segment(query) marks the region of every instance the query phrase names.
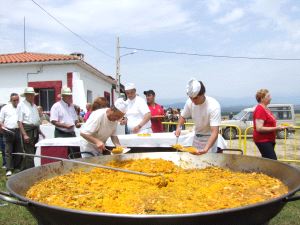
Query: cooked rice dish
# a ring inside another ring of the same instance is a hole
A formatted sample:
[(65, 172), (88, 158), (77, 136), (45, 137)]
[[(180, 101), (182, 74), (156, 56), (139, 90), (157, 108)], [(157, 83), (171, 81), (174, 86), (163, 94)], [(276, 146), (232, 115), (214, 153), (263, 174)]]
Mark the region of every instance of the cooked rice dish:
[(148, 177), (103, 169), (98, 168), (94, 168), (89, 171), (81, 170), (75, 171), (38, 182), (27, 191), (26, 196), (32, 200), (50, 205), (74, 209), (98, 212), (126, 214), (176, 214), (202, 212), (232, 208), (244, 206), (272, 199), (280, 196), (288, 192), (288, 188), (279, 180), (263, 174), (254, 172), (250, 173), (236, 172), (230, 170), (217, 167), (208, 167), (204, 169), (184, 169), (176, 165), (172, 162), (161, 159), (137, 159), (139, 160), (113, 161), (105, 165), (150, 173), (163, 173), (169, 183), (166, 187), (162, 187), (157, 184), (161, 181), (161, 177)]

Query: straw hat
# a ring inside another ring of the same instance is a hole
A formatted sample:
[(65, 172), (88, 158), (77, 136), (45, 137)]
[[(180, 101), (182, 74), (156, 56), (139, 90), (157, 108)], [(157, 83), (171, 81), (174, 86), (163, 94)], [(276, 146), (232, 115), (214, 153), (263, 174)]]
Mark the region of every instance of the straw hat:
[(61, 95), (72, 95), (72, 90), (68, 87), (63, 87), (61, 90)]
[(32, 94), (37, 95), (39, 94), (35, 92), (33, 87), (27, 87), (24, 89), (24, 93), (21, 94), (22, 97), (25, 97), (25, 94)]

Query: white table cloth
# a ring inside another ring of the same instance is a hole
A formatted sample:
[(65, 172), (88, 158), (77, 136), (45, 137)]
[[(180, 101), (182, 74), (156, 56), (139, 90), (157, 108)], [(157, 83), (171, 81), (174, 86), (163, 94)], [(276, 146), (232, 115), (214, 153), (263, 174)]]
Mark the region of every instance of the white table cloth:
[[(136, 134), (122, 135), (118, 135), (118, 137), (122, 146), (131, 147), (165, 147), (167, 148), (176, 143), (176, 138), (174, 134), (175, 133), (168, 132), (164, 133), (152, 133), (151, 136), (139, 136)], [(37, 149), (36, 154), (39, 155), (41, 154), (41, 146), (80, 146), (81, 141), (81, 137), (77, 137), (67, 138), (50, 138), (44, 139), (40, 141), (36, 144)], [(183, 131), (181, 135), (178, 140), (178, 144), (185, 146), (191, 146), (193, 141), (194, 132)], [(218, 140), (218, 147), (222, 149), (226, 148), (227, 144), (220, 134)], [(109, 146), (114, 146), (110, 138), (109, 138), (105, 145)], [(40, 165), (40, 158), (35, 158), (35, 164), (36, 166)]]
[[(122, 135), (118, 135), (118, 137), (122, 146), (133, 147), (170, 147), (176, 143), (176, 137), (174, 133), (168, 132), (164, 133), (151, 133), (150, 136), (139, 136), (136, 134)], [(178, 144), (180, 144), (184, 146), (190, 146), (192, 143), (194, 135), (192, 131), (187, 133), (183, 134), (178, 138)], [(110, 138), (106, 143), (107, 146), (114, 146)]]

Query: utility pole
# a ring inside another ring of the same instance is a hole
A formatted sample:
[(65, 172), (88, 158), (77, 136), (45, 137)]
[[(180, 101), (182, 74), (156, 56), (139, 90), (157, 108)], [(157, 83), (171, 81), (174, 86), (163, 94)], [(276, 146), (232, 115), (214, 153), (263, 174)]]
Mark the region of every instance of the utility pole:
[(137, 53), (137, 51), (135, 50), (129, 53), (128, 53), (121, 55), (120, 54), (120, 42), (119, 37), (117, 37), (116, 44), (116, 91), (117, 97), (120, 97), (121, 91), (121, 84), (120, 77), (121, 79), (120, 68), (120, 63), (121, 57), (123, 57)]
[(116, 44), (116, 91), (117, 97), (120, 97), (120, 92), (121, 94), (120, 87), (120, 44), (119, 37), (117, 37)]
[(24, 48), (24, 52), (26, 52), (26, 29), (25, 16), (24, 17), (24, 23), (23, 25), (24, 29), (23, 34), (23, 38), (24, 44), (23, 42)]

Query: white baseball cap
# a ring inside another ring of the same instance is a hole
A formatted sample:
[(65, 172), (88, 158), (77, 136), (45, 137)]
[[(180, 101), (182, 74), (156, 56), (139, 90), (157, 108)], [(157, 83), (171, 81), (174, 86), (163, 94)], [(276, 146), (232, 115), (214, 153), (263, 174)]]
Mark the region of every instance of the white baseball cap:
[(119, 98), (115, 101), (114, 105), (119, 111), (125, 114), (127, 110), (128, 105), (127, 102), (124, 101), (123, 98)]
[(201, 89), (201, 85), (199, 81), (194, 78), (191, 78), (188, 82), (186, 89), (186, 92), (189, 97), (193, 98), (197, 96)]
[(125, 91), (128, 90), (136, 89), (135, 84), (133, 83), (128, 83), (126, 84), (125, 85)]

